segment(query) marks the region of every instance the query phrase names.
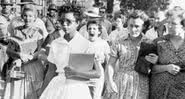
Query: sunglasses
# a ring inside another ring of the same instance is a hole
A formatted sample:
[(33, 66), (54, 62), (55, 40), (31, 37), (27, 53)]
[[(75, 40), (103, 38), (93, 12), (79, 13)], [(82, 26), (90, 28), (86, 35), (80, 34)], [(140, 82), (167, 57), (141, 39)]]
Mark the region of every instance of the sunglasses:
[(66, 23), (68, 26), (72, 24), (72, 23), (76, 21), (74, 20), (72, 20), (64, 18), (58, 21), (63, 25), (66, 21)]

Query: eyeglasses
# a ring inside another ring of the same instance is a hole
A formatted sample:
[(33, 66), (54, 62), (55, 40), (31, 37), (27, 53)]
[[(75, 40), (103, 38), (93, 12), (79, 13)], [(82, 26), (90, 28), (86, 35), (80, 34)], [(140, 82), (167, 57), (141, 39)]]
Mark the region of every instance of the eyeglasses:
[(104, 11), (100, 11), (100, 13), (104, 14), (106, 12)]
[(66, 21), (66, 23), (68, 26), (72, 24), (72, 23), (76, 21), (74, 20), (69, 19), (65, 18), (62, 18), (64, 19), (60, 19), (59, 22), (63, 25)]

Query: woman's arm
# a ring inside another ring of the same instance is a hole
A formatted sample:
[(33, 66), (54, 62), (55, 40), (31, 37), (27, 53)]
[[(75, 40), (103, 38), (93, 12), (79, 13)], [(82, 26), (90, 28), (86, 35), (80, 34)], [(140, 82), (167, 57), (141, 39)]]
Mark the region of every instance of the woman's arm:
[(168, 71), (167, 68), (168, 65), (154, 65), (152, 69), (152, 73), (159, 73)]
[(176, 75), (179, 71), (180, 73), (180, 68), (181, 70), (180, 66), (173, 64), (169, 64), (167, 65), (157, 65), (153, 66), (152, 71), (152, 73), (157, 73), (168, 72), (174, 75)]
[(105, 79), (107, 86), (107, 88), (110, 93), (115, 92), (116, 92), (117, 94), (118, 90), (117, 86), (113, 80), (113, 77), (115, 69), (115, 65), (117, 61), (117, 58), (113, 57), (110, 57), (109, 61), (105, 69)]
[(114, 68), (117, 61), (117, 59), (116, 58), (111, 56), (105, 69), (105, 76), (108, 76), (104, 78), (108, 79), (107, 80), (107, 81), (112, 83), (113, 81)]

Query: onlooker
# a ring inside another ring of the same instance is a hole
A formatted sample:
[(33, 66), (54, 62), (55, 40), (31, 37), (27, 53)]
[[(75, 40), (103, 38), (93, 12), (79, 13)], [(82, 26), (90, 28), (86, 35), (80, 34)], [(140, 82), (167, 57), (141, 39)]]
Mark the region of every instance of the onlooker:
[(106, 12), (106, 8), (104, 7), (100, 7), (99, 9), (99, 13), (101, 17), (100, 20), (101, 25), (105, 27), (107, 31), (108, 36), (112, 31), (112, 26), (111, 22), (107, 19), (106, 15), (107, 13)]
[(9, 74), (11, 75), (12, 71), (14, 71), (14, 68), (19, 67), (21, 68), (22, 72), (25, 72), (25, 76), (21, 76), (24, 78), (21, 78), (15, 79), (11, 76), (7, 79), (7, 81), (4, 99), (36, 99), (38, 98), (37, 93), (37, 91), (41, 86), (43, 82), (44, 74), (44, 69), (43, 65), (38, 56), (37, 56), (40, 50), (40, 47), (42, 43), (44, 38), (42, 30), (40, 28), (36, 27), (35, 26), (34, 22), (37, 17), (36, 10), (34, 7), (35, 6), (29, 6), (24, 8), (21, 15), (23, 20), (24, 20), (24, 25), (16, 28), (12, 34), (12, 38), (11, 39), (16, 42), (17, 42), (18, 45), (13, 45), (16, 43), (12, 43), (8, 44), (7, 52), (9, 56), (13, 58), (15, 64), (11, 64), (12, 68), (10, 70)]
[[(135, 71), (135, 64), (137, 60), (140, 44), (144, 40), (142, 32), (144, 24), (144, 20), (142, 14), (144, 12), (140, 11), (135, 11), (130, 15), (129, 14), (128, 23), (129, 36), (125, 39), (126, 38), (122, 38), (117, 41), (113, 44), (111, 48), (111, 52), (109, 62), (106, 68), (106, 74), (107, 78), (106, 83), (107, 84), (106, 89), (104, 96), (105, 99), (148, 99), (149, 95), (148, 81), (148, 77), (141, 75)], [(119, 66), (117, 71), (115, 71), (115, 65), (117, 61), (118, 59), (119, 61)]]
[[(14, 18), (13, 18), (11, 22), (10, 20), (10, 25), (8, 27), (8, 32), (11, 33), (14, 31), (15, 28), (20, 26), (24, 25), (24, 22), (22, 16), (18, 16)], [(45, 37), (49, 34), (48, 33), (45, 26), (44, 22), (39, 18), (37, 17), (34, 21), (34, 25), (42, 30), (43, 32), (44, 37)], [(30, 3), (26, 4), (23, 4), (25, 8), (31, 6), (36, 6), (34, 4)], [(9, 34), (11, 35), (13, 34)]]
[(168, 35), (164, 37), (160, 40), (157, 43), (158, 55), (159, 59), (157, 64), (153, 67), (152, 72), (151, 80), (150, 84), (151, 92), (150, 99), (181, 99), (185, 98), (185, 95), (183, 94), (185, 91), (184, 79), (185, 77), (184, 68), (185, 59), (184, 55), (185, 51), (185, 41), (184, 43), (185, 31), (181, 23), (182, 21), (182, 17), (179, 15), (174, 15), (178, 13), (174, 13), (171, 17), (168, 18), (168, 26), (167, 24)]
[(8, 35), (7, 31), (8, 21), (2, 16), (0, 16), (0, 58), (1, 56), (0, 63), (0, 98), (3, 98), (5, 89), (5, 81), (4, 70), (3, 68), (7, 67), (4, 65), (8, 62), (8, 58), (9, 58), (6, 52), (7, 45), (8, 43), (7, 44), (6, 39)]
[(93, 98), (94, 99), (101, 99), (103, 89), (104, 85), (104, 72), (105, 66), (107, 63), (109, 58), (110, 48), (107, 42), (99, 37), (101, 34), (101, 28), (102, 30), (100, 23), (96, 21), (89, 21), (87, 24), (87, 30), (89, 34), (89, 41), (91, 41), (92, 42), (90, 47), (87, 52), (88, 53), (96, 54), (95, 55), (95, 59), (99, 61), (100, 61), (101, 64), (99, 68), (100, 68), (101, 72), (101, 74), (100, 78), (96, 79), (91, 79), (90, 82), (94, 82), (94, 85), (91, 87), (90, 85), (90, 90), (92, 94)]
[(120, 13), (116, 13), (118, 14), (114, 15), (114, 24), (116, 28), (115, 30), (110, 33), (109, 38), (108, 40), (110, 45), (113, 43), (111, 42), (115, 42), (115, 41), (120, 39), (121, 38), (127, 38), (128, 36), (128, 32), (127, 28), (125, 28), (123, 27), (126, 21), (126, 18)]
[[(91, 20), (101, 21), (100, 20), (101, 16), (99, 14), (99, 8), (95, 7), (91, 7), (93, 8), (89, 8), (87, 12), (83, 13), (86, 15), (86, 22), (90, 21)], [(81, 27), (79, 31), (80, 34), (87, 39), (89, 39), (89, 34), (88, 34), (86, 25), (85, 25)], [(107, 30), (102, 24), (102, 34), (100, 36), (102, 39), (107, 40), (108, 36)]]
[(58, 10), (56, 5), (54, 4), (50, 4), (48, 9), (48, 13), (47, 16), (42, 19), (44, 22), (47, 30), (49, 34), (53, 33), (54, 31), (60, 28), (61, 27), (56, 26), (58, 25), (58, 15), (57, 11), (58, 13), (57, 9)]
[(14, 17), (11, 13), (11, 8), (12, 10), (13, 3), (9, 3), (4, 1), (5, 2), (2, 2), (1, 6), (2, 4), (2, 11), (1, 12), (2, 16), (3, 16), (8, 20), (6, 21), (11, 21)]

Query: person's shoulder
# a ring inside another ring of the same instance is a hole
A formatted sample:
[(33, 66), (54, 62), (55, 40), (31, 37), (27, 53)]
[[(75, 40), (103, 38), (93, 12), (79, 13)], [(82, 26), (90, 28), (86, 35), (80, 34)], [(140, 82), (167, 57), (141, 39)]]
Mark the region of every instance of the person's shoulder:
[(154, 38), (154, 43), (159, 44), (164, 43), (168, 41), (170, 37), (170, 35), (164, 35), (166, 36), (159, 37), (155, 39)]
[(20, 31), (24, 29), (24, 26), (22, 25), (20, 26), (18, 26), (13, 29), (15, 30), (19, 30)]

